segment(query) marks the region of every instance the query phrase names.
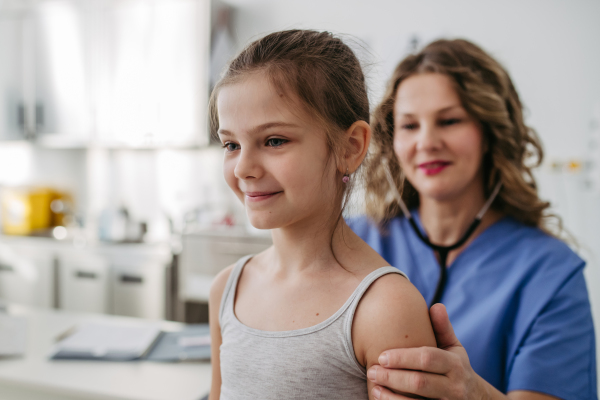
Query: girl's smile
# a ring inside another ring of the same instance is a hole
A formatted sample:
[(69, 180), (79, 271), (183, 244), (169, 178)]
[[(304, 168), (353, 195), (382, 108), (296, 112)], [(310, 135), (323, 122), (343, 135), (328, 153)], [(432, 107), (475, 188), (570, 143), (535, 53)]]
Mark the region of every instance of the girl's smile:
[(283, 193), (283, 191), (278, 191), (274, 192), (245, 192), (245, 201), (248, 202), (260, 202), (272, 199)]

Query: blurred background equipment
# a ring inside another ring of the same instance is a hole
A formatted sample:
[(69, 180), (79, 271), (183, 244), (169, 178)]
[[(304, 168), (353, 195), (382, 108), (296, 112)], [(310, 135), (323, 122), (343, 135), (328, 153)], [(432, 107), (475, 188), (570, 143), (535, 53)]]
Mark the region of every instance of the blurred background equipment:
[(7, 187), (3, 189), (1, 201), (2, 227), (3, 233), (9, 235), (51, 235), (50, 229), (57, 226), (63, 226), (67, 223), (72, 223), (69, 219), (69, 212), (72, 208), (72, 201), (69, 195), (50, 188), (38, 187)]
[(52, 221), (51, 216), (50, 204), (52, 201), (52, 194), (50, 190), (44, 189), (28, 189), (14, 190), (5, 189), (2, 198), (2, 211), (3, 231), (5, 234), (24, 235), (30, 234), (37, 230), (46, 229), (50, 227)]

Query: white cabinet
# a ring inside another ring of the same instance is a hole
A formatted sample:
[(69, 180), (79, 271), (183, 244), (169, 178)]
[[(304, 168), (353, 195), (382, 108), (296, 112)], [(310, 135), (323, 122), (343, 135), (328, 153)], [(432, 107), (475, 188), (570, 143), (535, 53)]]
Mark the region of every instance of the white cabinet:
[(31, 115), (26, 92), (27, 81), (24, 76), (27, 72), (24, 65), (27, 61), (27, 56), (24, 43), (27, 38), (27, 28), (29, 17), (28, 9), (13, 2), (6, 4), (0, 1), (0, 128), (0, 140), (6, 140), (25, 139), (31, 132), (30, 119)]
[(164, 319), (171, 314), (167, 310), (171, 305), (173, 293), (171, 289), (172, 257), (170, 246), (166, 244), (139, 244), (95, 245), (82, 248), (75, 248), (72, 243), (55, 241), (50, 239), (2, 236), (0, 240), (0, 299), (9, 302), (45, 308), (56, 308), (78, 312), (102, 313), (154, 319)]
[(120, 145), (171, 145), (178, 146), (206, 144), (208, 138), (205, 133), (206, 119), (206, 101), (208, 93), (208, 72), (209, 0), (122, 0), (104, 2), (105, 7), (95, 14), (99, 29), (107, 33), (92, 44), (100, 68), (94, 75), (103, 81), (96, 96), (99, 140)]
[(106, 245), (96, 249), (97, 253), (103, 257), (109, 265), (110, 273), (109, 281), (110, 293), (110, 299), (109, 303), (110, 313), (117, 315), (130, 316), (152, 319), (163, 319), (167, 317), (167, 299), (171, 294), (168, 287), (172, 261), (172, 253), (169, 245), (164, 244), (160, 245), (140, 244), (124, 244), (120, 245)]
[(153, 263), (143, 265), (128, 264), (115, 264), (111, 265), (111, 291), (112, 313), (116, 315), (133, 316), (151, 319), (165, 319), (166, 279), (166, 272), (165, 265)]
[(62, 141), (85, 143), (91, 139), (93, 128), (92, 101), (92, 73), (93, 61), (90, 56), (89, 42), (90, 38), (90, 27), (86, 17), (90, 14), (92, 1), (84, 2), (73, 0), (44, 0), (36, 2), (32, 12), (32, 39), (27, 45), (33, 49), (35, 61), (33, 65), (36, 105), (35, 109), (36, 119), (36, 136), (42, 139), (49, 136), (59, 136)]
[(38, 0), (33, 11), (32, 46), (35, 52), (36, 133), (42, 144), (61, 147), (96, 145), (115, 147), (194, 146), (207, 144), (206, 123), (206, 110), (208, 94), (208, 65), (210, 22), (210, 0)]
[(19, 244), (19, 245), (0, 243), (0, 299), (13, 303), (49, 308), (55, 304), (54, 293), (54, 273), (55, 261), (52, 253), (47, 250), (33, 245)]
[(109, 265), (105, 259), (88, 251), (67, 250), (60, 252), (58, 263), (59, 272), (58, 277), (58, 304), (59, 308), (72, 311), (86, 312), (105, 313), (109, 313)]
[(208, 144), (206, 112), (208, 97), (208, 71), (210, 24), (210, 0), (36, 0), (32, 1), (0, 1), (0, 113), (0, 140), (36, 137), (38, 143), (51, 147), (85, 147), (93, 145), (116, 147), (200, 146)]
[(80, 250), (61, 251), (58, 262), (60, 271), (59, 292), (59, 304), (61, 308), (73, 311), (95, 312), (154, 319), (164, 319), (166, 315), (167, 277), (172, 257), (168, 246), (136, 244), (123, 245), (102, 245)]

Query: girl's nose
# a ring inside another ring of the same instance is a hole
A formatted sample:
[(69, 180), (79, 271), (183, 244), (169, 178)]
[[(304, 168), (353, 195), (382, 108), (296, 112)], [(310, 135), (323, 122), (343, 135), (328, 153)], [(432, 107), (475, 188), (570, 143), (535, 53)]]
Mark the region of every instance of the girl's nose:
[(238, 161), (234, 170), (234, 174), (236, 178), (244, 180), (253, 179), (259, 178), (262, 174), (262, 168), (258, 158), (251, 150), (247, 149), (241, 149), (239, 155)]

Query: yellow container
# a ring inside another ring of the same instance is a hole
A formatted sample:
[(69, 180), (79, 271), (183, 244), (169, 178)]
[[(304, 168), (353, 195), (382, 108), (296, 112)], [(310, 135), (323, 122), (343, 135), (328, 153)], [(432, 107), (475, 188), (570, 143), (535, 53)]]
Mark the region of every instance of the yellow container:
[(47, 188), (35, 188), (22, 187), (18, 188), (3, 188), (1, 205), (2, 217), (2, 229), (4, 234), (13, 235), (28, 235), (37, 230), (43, 230), (51, 227), (53, 220), (50, 204), (58, 195), (54, 190)]

